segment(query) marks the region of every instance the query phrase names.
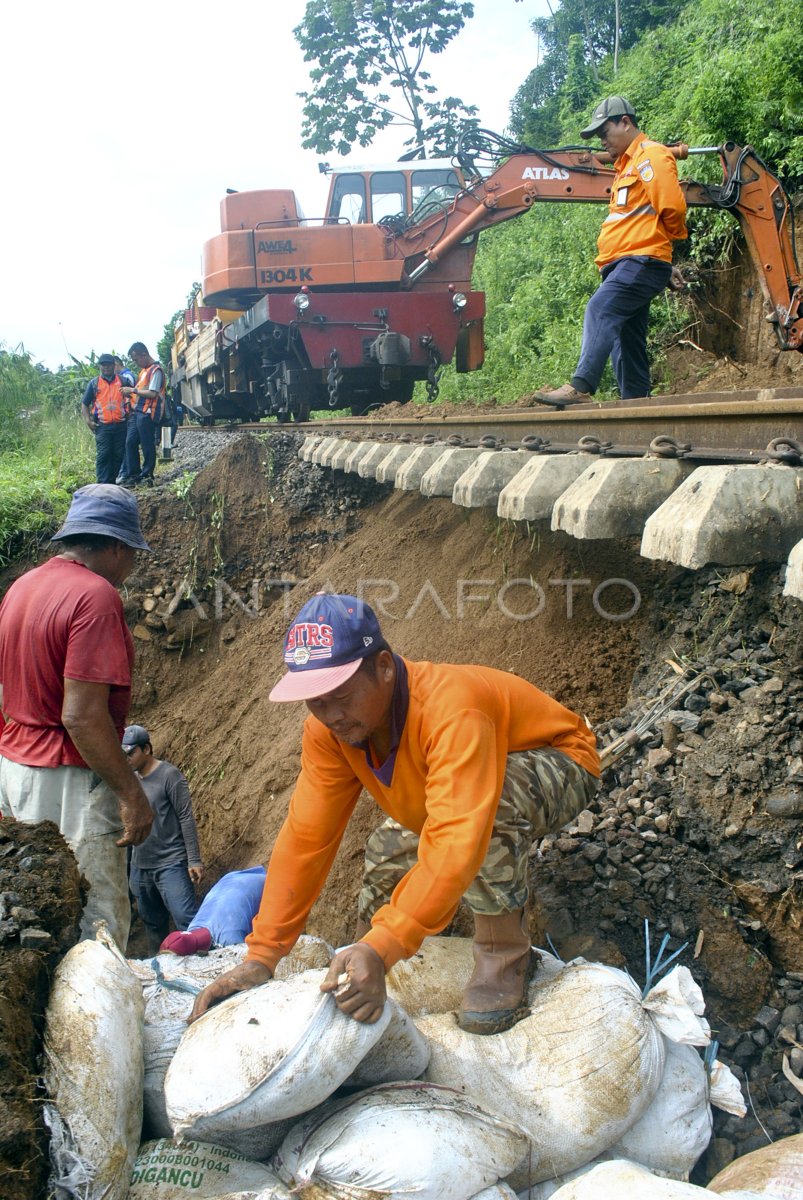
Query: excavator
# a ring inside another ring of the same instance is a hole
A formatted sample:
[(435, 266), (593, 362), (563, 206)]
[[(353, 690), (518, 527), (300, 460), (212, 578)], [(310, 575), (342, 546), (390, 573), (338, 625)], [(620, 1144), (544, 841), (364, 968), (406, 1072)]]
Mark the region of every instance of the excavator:
[[(229, 192), (220, 204), (221, 232), (204, 245), (202, 294), (177, 324), (172, 355), (173, 392), (203, 423), (275, 415), (279, 421), (306, 421), (311, 410), (347, 408), (357, 416), (385, 403), (409, 401), (416, 381), (425, 381), (429, 399), (436, 398), (441, 365), (453, 361), (458, 372), (474, 371), (483, 366), (485, 295), (470, 286), (479, 233), (523, 214), (540, 202), (608, 204), (614, 172), (606, 153), (578, 146), (538, 151), (486, 131), (474, 130), (461, 141), (454, 159), (419, 160), (330, 170), (329, 198), (323, 218), (305, 219), (292, 189)], [(681, 182), (688, 206), (727, 210), (738, 221), (760, 281), (767, 315), (781, 350), (803, 351), (803, 282), (797, 260), (791, 204), (783, 185), (751, 147), (725, 142), (722, 146), (692, 148), (680, 143), (669, 147), (678, 160), (696, 154), (718, 154), (722, 169), (722, 183)]]

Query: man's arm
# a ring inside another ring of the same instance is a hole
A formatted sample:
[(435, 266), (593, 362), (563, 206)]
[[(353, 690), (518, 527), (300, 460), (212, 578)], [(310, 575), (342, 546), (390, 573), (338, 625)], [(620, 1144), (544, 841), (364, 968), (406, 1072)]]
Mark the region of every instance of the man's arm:
[(200, 883), (203, 877), (204, 871), (199, 845), (197, 828), (192, 809), (192, 803), (187, 780), (178, 770), (173, 781), (169, 786), (168, 796), (178, 818), (187, 855), (189, 876), (194, 883)]
[(98, 427), (92, 415), (92, 406), (94, 405), (96, 396), (96, 380), (90, 380), (87, 385), (81, 403), (81, 414), (84, 421), (92, 432)]
[(122, 750), (117, 731), (111, 719), (108, 706), (109, 684), (80, 681), (65, 677), (62, 723), (81, 756), (90, 768), (97, 773), (118, 797), (121, 817), (124, 827), (124, 836), (116, 842), (118, 846), (140, 845), (149, 834), (153, 820), (153, 814), (146, 797)]
[(650, 146), (650, 156), (653, 167), (653, 178), (649, 181), (642, 180), (652, 205), (670, 237), (674, 241), (683, 240), (688, 237), (685, 219), (687, 208), (685, 197), (679, 185), (676, 160), (666, 148)]

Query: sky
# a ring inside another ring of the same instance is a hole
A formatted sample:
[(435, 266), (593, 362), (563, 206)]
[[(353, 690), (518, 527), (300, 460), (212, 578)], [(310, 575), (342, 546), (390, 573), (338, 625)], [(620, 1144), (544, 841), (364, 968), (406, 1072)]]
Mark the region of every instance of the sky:
[[(129, 4), (95, 0), (29, 0), (9, 6), (2, 18), (5, 50), (0, 95), (5, 118), (6, 172), (0, 195), (0, 345), (7, 350), (23, 349), (48, 368), (106, 351), (125, 352), (133, 341), (144, 341), (154, 353), (164, 327), (201, 274), (202, 243), (219, 233), (219, 203), (228, 189), (294, 188), (307, 218), (323, 214), (329, 184), (316, 165), (321, 156), (301, 149), (302, 100), (296, 94), (308, 88), (307, 66), (291, 31), (303, 18), (304, 0), (239, 0), (231, 4), (145, 0)], [(547, 0), (475, 0), (475, 15), (444, 53), (431, 59), (430, 68), (438, 91), (477, 105), (482, 126), (503, 133), (507, 125), (511, 98), (536, 62), (537, 43), (529, 23), (548, 11)], [(353, 162), (395, 160), (407, 135), (399, 129), (353, 154)], [(329, 161), (349, 162), (333, 153)]]

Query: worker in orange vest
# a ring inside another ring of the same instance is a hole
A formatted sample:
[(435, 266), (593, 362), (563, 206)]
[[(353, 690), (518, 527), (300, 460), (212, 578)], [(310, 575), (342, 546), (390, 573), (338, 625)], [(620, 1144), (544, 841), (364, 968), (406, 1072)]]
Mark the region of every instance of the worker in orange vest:
[[(129, 355), (140, 370), (135, 387), (123, 387), (123, 393), (128, 399), (130, 410), (125, 452), (125, 468), (121, 483), (126, 484), (146, 483), (152, 486), (156, 460), (155, 431), (163, 411), (165, 391), (165, 375), (160, 363), (153, 359), (144, 343), (136, 342), (129, 348)], [(142, 450), (142, 461), (140, 465), (140, 446)]]
[(105, 352), (97, 359), (101, 374), (88, 381), (81, 403), (82, 418), (95, 435), (96, 447), (96, 482), (114, 484), (125, 453), (127, 428), (126, 423), (128, 404), (125, 394), (126, 389), (122, 377), (116, 372), (114, 356)]

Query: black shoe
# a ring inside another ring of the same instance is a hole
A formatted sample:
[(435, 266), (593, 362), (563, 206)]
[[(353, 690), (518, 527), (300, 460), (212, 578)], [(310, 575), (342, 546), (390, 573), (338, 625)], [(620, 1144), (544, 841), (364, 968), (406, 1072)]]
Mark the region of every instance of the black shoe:
[(149, 475), (141, 475), (132, 481), (135, 486), (141, 486), (154, 487), (154, 480), (153, 475), (147, 474)]

